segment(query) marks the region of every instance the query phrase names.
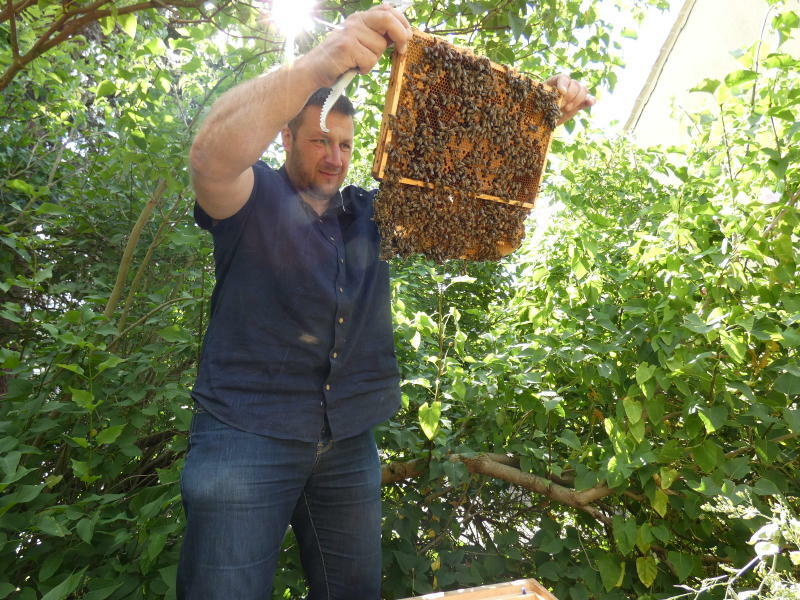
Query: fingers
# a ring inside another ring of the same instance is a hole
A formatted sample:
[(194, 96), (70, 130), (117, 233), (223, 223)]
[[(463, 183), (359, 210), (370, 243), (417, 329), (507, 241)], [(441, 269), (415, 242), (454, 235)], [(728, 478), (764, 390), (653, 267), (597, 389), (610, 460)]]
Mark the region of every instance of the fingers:
[(343, 29), (335, 34), (337, 41), (331, 50), (344, 61), (349, 61), (351, 66), (355, 65), (362, 74), (369, 72), (379, 59), (390, 43), (395, 43), (399, 51), (404, 52), (411, 36), (410, 25), (404, 16), (396, 9), (387, 5), (379, 5), (367, 11), (354, 13), (346, 19)]
[(380, 5), (363, 12), (356, 12), (347, 17), (342, 26), (331, 32), (326, 39), (303, 58), (321, 87), (331, 86), (341, 74), (355, 67), (362, 74), (369, 72), (378, 61), (390, 43), (394, 43), (400, 52), (404, 52), (411, 35), (410, 24), (400, 11), (388, 5)]
[(383, 4), (372, 8), (365, 12), (360, 14), (363, 24), (374, 31), (385, 37), (396, 46), (399, 52), (403, 53), (406, 51), (407, 43), (411, 36), (411, 25), (401, 11), (387, 4)]
[(559, 121), (559, 125), (574, 117), (580, 110), (587, 109), (594, 105), (597, 100), (588, 91), (584, 85), (565, 74), (559, 74), (547, 80), (546, 83), (558, 90), (561, 96), (561, 105), (562, 117)]

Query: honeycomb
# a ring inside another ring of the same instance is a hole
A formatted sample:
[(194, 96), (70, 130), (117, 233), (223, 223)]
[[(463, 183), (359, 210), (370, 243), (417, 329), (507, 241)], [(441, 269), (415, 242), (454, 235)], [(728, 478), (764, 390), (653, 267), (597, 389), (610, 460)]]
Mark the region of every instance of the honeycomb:
[(395, 54), (372, 175), (382, 183), (375, 204), (375, 218), (381, 231), (383, 257), (421, 253), (437, 261), (453, 258), (473, 260), (496, 260), (518, 248), (524, 235), (524, 221), (534, 204), (550, 143), (551, 133), (560, 115), (558, 95), (555, 91), (516, 72), (435, 37), (415, 30), (405, 55)]

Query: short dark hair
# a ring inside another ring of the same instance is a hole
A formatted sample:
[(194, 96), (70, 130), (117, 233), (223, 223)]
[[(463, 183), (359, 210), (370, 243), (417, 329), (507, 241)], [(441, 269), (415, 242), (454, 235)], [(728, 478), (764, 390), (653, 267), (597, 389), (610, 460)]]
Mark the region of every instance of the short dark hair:
[[(300, 112), (288, 122), (288, 127), (291, 131), (293, 135), (296, 135), (302, 121), (305, 108), (312, 106), (322, 106), (327, 98), (331, 90), (330, 88), (318, 88), (310, 97)], [(348, 116), (354, 116), (355, 112), (354, 106), (346, 96), (340, 95), (330, 111), (335, 112)]]

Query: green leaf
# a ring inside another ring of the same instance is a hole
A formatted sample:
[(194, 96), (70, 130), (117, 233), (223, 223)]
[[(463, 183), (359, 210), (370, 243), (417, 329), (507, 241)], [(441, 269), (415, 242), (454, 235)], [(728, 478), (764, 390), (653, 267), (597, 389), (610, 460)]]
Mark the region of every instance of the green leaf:
[(27, 503), (37, 498), (45, 486), (45, 484), (37, 484), (35, 485), (25, 485), (19, 486), (13, 494), (14, 501), (18, 503)]
[(654, 374), (657, 368), (656, 366), (651, 364), (645, 363), (641, 363), (637, 368), (635, 376), (637, 383), (641, 386), (651, 378)]
[(644, 404), (648, 418), (653, 425), (659, 425), (665, 413), (665, 401), (663, 395), (655, 395), (652, 397), (645, 399)]
[(714, 323), (708, 324), (701, 319), (697, 314), (690, 314), (685, 318), (684, 325), (687, 329), (699, 334), (705, 334), (719, 327), (719, 323)]
[(7, 582), (2, 582), (0, 585), (0, 600), (5, 598), (17, 589), (16, 586), (11, 584)]
[(467, 389), (464, 383), (459, 379), (452, 382), (451, 390), (453, 398), (460, 400), (464, 400), (466, 397)]
[(423, 377), (419, 377), (412, 379), (403, 381), (401, 385), (405, 385), (408, 384), (413, 385), (417, 385), (429, 389), (433, 388), (431, 382), (427, 379)]
[(781, 333), (783, 341), (782, 345), (787, 348), (797, 348), (800, 344), (800, 333), (789, 328), (787, 328)]
[(704, 79), (701, 84), (693, 88), (689, 91), (695, 92), (699, 92), (712, 93), (718, 88), (720, 84), (720, 80), (710, 79)]
[(36, 528), (46, 534), (55, 537), (65, 537), (69, 532), (65, 527), (51, 515), (42, 515), (36, 522)]
[(792, 29), (800, 26), (800, 16), (795, 12), (790, 10), (782, 14), (775, 19), (775, 27), (781, 31), (787, 33)]
[(4, 456), (0, 457), (0, 468), (7, 477), (13, 476), (16, 472), (23, 453), (19, 451), (13, 451)]
[(106, 96), (111, 96), (117, 93), (117, 88), (113, 81), (105, 80), (99, 84), (97, 88), (95, 93), (97, 97)]
[(519, 17), (515, 11), (509, 10), (507, 13), (508, 22), (511, 29), (512, 35), (514, 39), (519, 39), (524, 31), (525, 25), (526, 24), (525, 19)]
[(646, 587), (651, 587), (658, 573), (656, 562), (654, 557), (652, 555), (645, 557), (638, 557), (636, 560), (637, 573), (640, 580)]
[(90, 543), (92, 539), (95, 525), (95, 521), (91, 518), (87, 517), (80, 520), (75, 527), (75, 530), (79, 537), (86, 543)]
[(100, 478), (100, 475), (92, 475), (90, 465), (85, 461), (79, 461), (73, 458), (72, 457), (71, 462), (73, 471), (80, 480), (86, 483), (91, 483)]
[(66, 370), (70, 371), (79, 375), (84, 376), (85, 374), (83, 369), (80, 365), (71, 363), (69, 364), (57, 363), (56, 366)]
[(725, 82), (730, 88), (757, 79), (758, 75), (755, 71), (745, 69), (736, 71), (735, 71), (726, 75)]
[(776, 379), (773, 386), (775, 390), (786, 394), (792, 396), (800, 395), (800, 376), (789, 373), (784, 373)]
[(50, 202), (44, 202), (38, 206), (36, 210), (36, 214), (40, 215), (44, 214), (49, 215), (63, 215), (69, 213), (68, 209), (61, 205)]
[(94, 396), (91, 391), (87, 390), (77, 389), (69, 387), (73, 402), (82, 408), (88, 411), (92, 411), (99, 405), (94, 402)]
[(780, 495), (781, 491), (773, 481), (763, 476), (762, 478), (758, 479), (753, 486), (753, 491), (760, 496)]
[(168, 342), (182, 342), (186, 343), (192, 341), (192, 337), (188, 332), (177, 325), (173, 324), (162, 328), (157, 331), (158, 335)]
[(725, 334), (721, 336), (721, 342), (723, 347), (732, 360), (737, 364), (742, 364), (745, 360), (747, 347), (743, 340), (738, 336), (731, 334)]
[(623, 404), (626, 415), (630, 423), (636, 423), (642, 420), (642, 406), (640, 402), (627, 396), (623, 398)]
[(87, 593), (83, 600), (105, 600), (110, 596), (126, 582), (122, 581), (120, 582), (93, 589)]
[(686, 580), (692, 572), (694, 568), (694, 558), (690, 555), (673, 551), (669, 551), (667, 554), (667, 558), (674, 569), (679, 581), (682, 582)]
[(676, 469), (672, 468), (665, 467), (661, 467), (659, 472), (661, 483), (661, 489), (669, 489), (674, 481), (678, 479), (679, 473)]
[(415, 349), (413, 350), (418, 350), (421, 342), (421, 335), (419, 331), (415, 331), (410, 341), (411, 346)]
[(647, 522), (638, 527), (637, 531), (636, 546), (643, 554), (649, 551), (653, 540), (653, 536), (650, 530), (650, 526)]
[(693, 455), (696, 461), (703, 471), (710, 472), (714, 470), (722, 458), (722, 452), (718, 445), (710, 439), (706, 439), (698, 447), (693, 450)]
[(436, 324), (431, 317), (427, 314), (422, 312), (418, 312), (415, 316), (419, 327), (421, 330), (431, 334), (434, 334), (438, 329)]
[(785, 408), (783, 411), (783, 417), (790, 431), (796, 434), (800, 434), (800, 409), (795, 409)]
[(620, 552), (625, 555), (631, 552), (635, 546), (637, 531), (637, 525), (635, 520), (617, 515), (613, 518), (612, 525), (613, 536)]
[(111, 426), (99, 432), (95, 438), (98, 444), (110, 444), (114, 442), (119, 436), (125, 428), (125, 424), (121, 424), (119, 425)]
[(419, 422), (423, 432), (428, 439), (432, 440), (438, 430), (441, 413), (441, 401), (435, 401), (430, 407), (427, 402), (423, 403), (419, 408), (418, 413)]
[(99, 25), (100, 23), (102, 33), (106, 36), (110, 35), (113, 31), (115, 26), (115, 19), (111, 16), (99, 19)]
[(34, 274), (33, 279), (36, 283), (40, 283), (52, 277), (52, 273), (53, 267), (52, 265), (48, 265)]
[(126, 360), (115, 355), (111, 355), (105, 360), (100, 363), (97, 368), (97, 374), (101, 373), (107, 369), (115, 367)]
[(84, 567), (80, 572), (73, 573), (43, 596), (41, 600), (64, 600), (77, 588), (81, 581), (84, 573), (88, 567)]
[(548, 413), (559, 407), (563, 400), (563, 397), (559, 395), (555, 392), (549, 391), (544, 391), (539, 393), (541, 400), (546, 412)]
[(561, 442), (567, 446), (576, 450), (581, 450), (582, 447), (579, 439), (577, 435), (573, 430), (569, 429), (565, 429), (561, 433), (561, 435), (556, 439)]
[(597, 565), (600, 572), (602, 582), (605, 589), (608, 592), (617, 587), (621, 586), (623, 582), (625, 573), (625, 563), (612, 556), (604, 556), (597, 561)]
[(137, 17), (136, 13), (133, 12), (121, 15), (118, 15), (117, 22), (125, 33), (130, 37), (135, 38), (137, 27)]
[(668, 508), (668, 496), (661, 488), (656, 488), (654, 492), (651, 504), (653, 508), (662, 518), (666, 515)]
[(20, 192), (25, 195), (30, 197), (34, 197), (38, 195), (35, 187), (26, 181), (21, 179), (9, 179), (4, 182), (6, 187), (11, 190)]
[(707, 433), (713, 433), (723, 426), (728, 416), (728, 411), (726, 407), (718, 405), (717, 406), (703, 407), (698, 411), (698, 416), (704, 424)]
[(646, 431), (645, 426), (645, 419), (641, 419), (635, 423), (629, 423), (629, 430), (634, 439), (638, 443), (640, 443), (644, 440)]

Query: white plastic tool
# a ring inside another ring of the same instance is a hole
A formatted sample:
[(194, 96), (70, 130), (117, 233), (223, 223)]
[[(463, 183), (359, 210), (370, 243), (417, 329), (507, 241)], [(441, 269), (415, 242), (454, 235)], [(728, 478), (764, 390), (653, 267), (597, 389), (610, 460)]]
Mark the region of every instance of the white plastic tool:
[(351, 69), (339, 77), (332, 87), (322, 107), (320, 114), (320, 127), (323, 132), (330, 133), (326, 123), (328, 114), (331, 110), (338, 99), (358, 72), (358, 69)]
[[(358, 72), (355, 68), (346, 72), (339, 77), (332, 87), (322, 107), (320, 114), (320, 128), (324, 133), (329, 133), (329, 129), (327, 126), (327, 117), (336, 102)], [(411, 0), (386, 0), (385, 4), (387, 4), (402, 11), (409, 7), (414, 2)]]

